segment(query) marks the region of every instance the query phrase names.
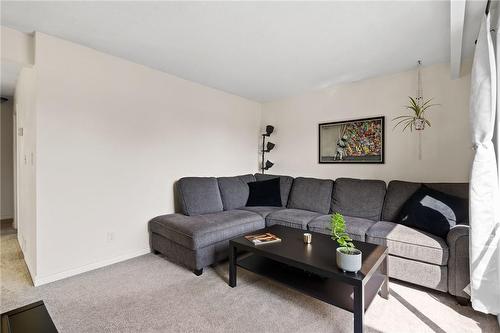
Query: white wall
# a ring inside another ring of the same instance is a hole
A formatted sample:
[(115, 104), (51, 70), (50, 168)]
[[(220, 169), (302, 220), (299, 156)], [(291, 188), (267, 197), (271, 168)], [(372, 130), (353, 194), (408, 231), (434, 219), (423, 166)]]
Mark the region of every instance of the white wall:
[[(424, 129), (422, 142), (423, 158), (418, 161), (418, 135), (415, 131), (402, 133), (400, 129), (393, 130), (393, 123), (391, 119), (406, 112), (402, 107), (408, 102), (408, 96), (415, 96), (416, 86), (416, 71), (406, 72), (334, 87), (264, 104), (263, 111), (262, 125), (271, 124), (275, 126), (275, 131), (270, 140), (277, 145), (267, 157), (276, 164), (270, 171), (274, 173), (329, 178), (347, 177), (380, 179), (385, 180), (398, 179), (414, 181), (436, 181), (453, 182), (468, 181), (472, 154), (468, 115), (470, 74), (456, 80), (450, 80), (450, 70), (448, 65), (434, 65), (423, 69), (423, 86), (425, 99), (433, 97), (440, 106), (430, 110), (428, 115), (433, 127)], [(353, 119), (381, 115), (386, 116), (385, 147), (386, 151), (385, 164), (366, 165), (341, 164), (318, 164), (318, 123)]]
[[(41, 284), (149, 252), (147, 221), (156, 215), (174, 212), (173, 183), (181, 177), (233, 175), (257, 171), (257, 151), (261, 127), (272, 123), (276, 128), (270, 140), (278, 145), (267, 157), (276, 163), (271, 172), (284, 174), (330, 178), (349, 177), (427, 181), (467, 181), (471, 156), (468, 122), (469, 76), (451, 82), (447, 65), (437, 65), (424, 69), (424, 97), (434, 97), (442, 106), (428, 113), (434, 126), (424, 132), (423, 160), (418, 161), (416, 134), (392, 131), (391, 118), (404, 112), (402, 106), (416, 90), (415, 72), (407, 72), (318, 91), (263, 105), (182, 79), (38, 32), (35, 37), (35, 66), (22, 72), (16, 90), (18, 127), (24, 127), (24, 137), (18, 137), (19, 189), (19, 231), (20, 242), (35, 284)], [(317, 123), (349, 119), (376, 115), (386, 115), (386, 165), (318, 165), (317, 160)]]
[(1, 46), (1, 60), (8, 61), (24, 65), (33, 64), (34, 58), (34, 49), (33, 36), (29, 35), (7, 27), (1, 26), (0, 25)]
[(144, 253), (149, 251), (147, 223), (154, 216), (173, 212), (173, 182), (184, 176), (208, 176), (233, 175), (257, 171), (257, 150), (261, 113), (260, 104), (197, 84), (87, 48), (37, 32), (35, 39), (35, 62), (37, 77), (37, 271), (35, 283), (40, 284)]
[(1, 141), (1, 167), (0, 172), (1, 176), (0, 183), (1, 190), (0, 197), (0, 219), (10, 219), (14, 217), (14, 204), (13, 159), (13, 108), (12, 97), (8, 101), (0, 104), (1, 116)]
[(32, 35), (20, 32), (19, 31), (2, 26), (0, 26), (0, 37), (1, 63), (0, 88), (2, 95), (13, 96), (14, 92), (21, 69), (25, 66), (32, 66), (34, 61), (34, 40)]
[(23, 252), (26, 263), (33, 279), (36, 275), (37, 269), (37, 251), (36, 196), (36, 107), (36, 71), (32, 68), (23, 68), (17, 82), (14, 99), (17, 131), (21, 130), (23, 135), (17, 135), (16, 140), (16, 163), (17, 167), (16, 184), (17, 189), (16, 193), (17, 197), (16, 217), (17, 221), (19, 243)]

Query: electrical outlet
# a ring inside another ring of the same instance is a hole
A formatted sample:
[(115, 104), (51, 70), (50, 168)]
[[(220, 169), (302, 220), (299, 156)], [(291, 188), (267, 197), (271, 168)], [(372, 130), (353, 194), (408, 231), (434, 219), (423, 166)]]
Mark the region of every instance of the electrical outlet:
[(107, 242), (112, 242), (114, 239), (114, 233), (112, 232), (107, 232), (106, 234), (106, 238)]

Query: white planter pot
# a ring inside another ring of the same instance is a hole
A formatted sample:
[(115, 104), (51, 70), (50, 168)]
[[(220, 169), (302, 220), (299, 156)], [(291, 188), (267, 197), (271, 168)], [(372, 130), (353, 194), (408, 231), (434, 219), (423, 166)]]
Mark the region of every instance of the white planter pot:
[(425, 128), (425, 119), (421, 118), (417, 118), (416, 120), (415, 118), (415, 129), (418, 130), (424, 130)]
[(346, 254), (340, 251), (340, 247), (336, 249), (336, 261), (339, 268), (345, 272), (357, 272), (361, 269), (362, 263), (362, 252), (357, 249), (351, 249), (352, 254)]

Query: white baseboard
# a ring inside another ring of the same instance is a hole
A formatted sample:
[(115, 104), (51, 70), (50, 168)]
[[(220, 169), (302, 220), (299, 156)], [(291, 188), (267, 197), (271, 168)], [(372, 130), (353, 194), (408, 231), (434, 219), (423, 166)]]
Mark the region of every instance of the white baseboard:
[(38, 286), (52, 282), (66, 278), (86, 272), (103, 267), (116, 263), (137, 257), (151, 252), (150, 248), (146, 248), (128, 253), (124, 255), (94, 263), (61, 272), (44, 276), (34, 276), (33, 281), (35, 286)]

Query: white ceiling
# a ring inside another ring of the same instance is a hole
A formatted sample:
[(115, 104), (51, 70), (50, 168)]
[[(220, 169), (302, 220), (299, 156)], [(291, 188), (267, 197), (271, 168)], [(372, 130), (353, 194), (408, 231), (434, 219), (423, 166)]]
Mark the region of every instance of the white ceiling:
[[(407, 70), (415, 66), (417, 60), (422, 59), (425, 65), (448, 62), (450, 57), (450, 1), (284, 2), (15, 2), (1, 1), (1, 24), (25, 32), (41, 31), (190, 80), (258, 101), (269, 101), (310, 90), (381, 75)], [(468, 4), (463, 43), (463, 58), (471, 58), (478, 27), (475, 21), (484, 8), (484, 1)]]

